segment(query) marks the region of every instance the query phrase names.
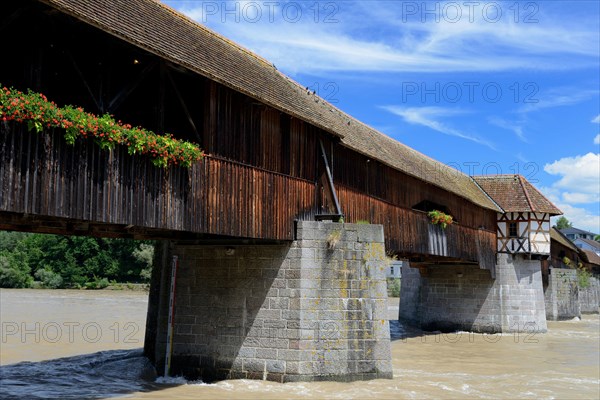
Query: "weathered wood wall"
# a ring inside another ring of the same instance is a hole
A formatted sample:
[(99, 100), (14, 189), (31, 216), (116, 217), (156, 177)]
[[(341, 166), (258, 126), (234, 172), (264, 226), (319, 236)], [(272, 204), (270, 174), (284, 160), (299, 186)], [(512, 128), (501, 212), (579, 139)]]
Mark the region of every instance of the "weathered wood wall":
[(154, 167), (147, 158), (128, 155), (125, 148), (118, 147), (110, 152), (104, 151), (89, 141), (79, 141), (73, 146), (66, 145), (59, 132), (29, 133), (22, 125), (15, 123), (0, 123), (0, 211), (22, 213), (111, 224), (131, 225), (148, 228), (164, 229), (230, 236), (292, 240), (294, 219), (314, 219), (316, 186), (313, 182), (209, 156), (189, 169), (174, 167), (163, 169)]
[[(445, 206), (456, 221), (465, 226), (490, 230), (496, 232), (496, 212), (478, 206), (459, 196), (394, 169), (375, 160), (369, 160), (366, 156), (343, 147), (337, 146), (333, 158), (333, 173), (336, 184), (342, 185), (381, 200), (403, 208), (410, 209), (419, 203), (425, 200)], [(431, 171), (431, 174), (446, 174), (449, 181), (453, 178), (444, 170)]]
[(466, 226), (458, 223), (448, 226), (442, 233), (446, 251), (442, 251), (435, 245), (440, 238), (430, 236), (430, 229), (431, 225), (425, 212), (421, 212), (404, 208), (364, 194), (344, 186), (338, 186), (338, 194), (348, 221), (358, 221), (362, 220), (384, 225), (384, 233), (386, 240), (386, 247), (392, 252), (403, 254), (410, 254), (437, 255), (478, 262), (484, 269), (495, 265), (495, 250), (496, 236), (495, 232)]

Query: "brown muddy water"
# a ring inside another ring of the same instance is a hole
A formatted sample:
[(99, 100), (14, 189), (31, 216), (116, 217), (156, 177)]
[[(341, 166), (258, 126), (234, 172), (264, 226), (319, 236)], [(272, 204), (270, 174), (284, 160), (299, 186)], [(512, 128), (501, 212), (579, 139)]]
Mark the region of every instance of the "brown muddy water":
[[(549, 322), (549, 333), (531, 335), (517, 334), (487, 335), (463, 333), (447, 334), (430, 334), (408, 329), (393, 320), (391, 324), (394, 379), (349, 383), (320, 382), (279, 384), (270, 382), (245, 380), (225, 381), (209, 385), (198, 382), (187, 382), (180, 378), (156, 378), (142, 352), (147, 302), (147, 295), (143, 293), (110, 291), (16, 290), (1, 289), (0, 294), (0, 320), (2, 328), (0, 346), (0, 398), (73, 398), (198, 399), (402, 399), (475, 398), (498, 399), (600, 399), (600, 328), (598, 315), (584, 316), (582, 321)], [(389, 299), (390, 320), (397, 315), (398, 299)]]

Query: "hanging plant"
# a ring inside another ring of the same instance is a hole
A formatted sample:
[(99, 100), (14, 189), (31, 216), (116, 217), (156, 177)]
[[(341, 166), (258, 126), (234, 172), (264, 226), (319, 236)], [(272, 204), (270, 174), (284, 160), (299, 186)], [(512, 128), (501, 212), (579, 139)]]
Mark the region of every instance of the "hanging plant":
[(64, 128), (64, 138), (68, 144), (73, 145), (77, 138), (92, 139), (103, 149), (112, 149), (116, 145), (126, 146), (129, 154), (142, 154), (150, 156), (154, 165), (160, 167), (166, 167), (170, 165), (180, 165), (188, 168), (196, 161), (200, 160), (205, 155), (198, 146), (189, 142), (176, 139), (170, 134), (160, 135), (148, 130), (115, 121), (111, 115), (107, 114), (100, 117), (69, 105), (61, 107), (50, 101), (44, 95), (30, 90), (26, 93), (21, 92), (12, 88), (3, 87), (0, 91), (0, 120), (7, 121), (26, 122), (29, 130), (34, 130), (39, 133), (45, 128)]
[(444, 230), (449, 224), (450, 226), (453, 222), (453, 217), (438, 210), (434, 210), (427, 213), (428, 217), (430, 218), (430, 222), (435, 225), (440, 225)]

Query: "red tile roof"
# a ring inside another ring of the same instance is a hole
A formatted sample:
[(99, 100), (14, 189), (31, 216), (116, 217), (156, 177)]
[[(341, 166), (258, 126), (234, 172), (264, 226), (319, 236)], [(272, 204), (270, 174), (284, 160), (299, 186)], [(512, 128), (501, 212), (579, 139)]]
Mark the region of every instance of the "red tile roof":
[(549, 213), (552, 215), (559, 215), (563, 213), (549, 200), (524, 178), (519, 175), (491, 175), (487, 176), (473, 176), (474, 181), (486, 192), (488, 196), (506, 212), (532, 212)]

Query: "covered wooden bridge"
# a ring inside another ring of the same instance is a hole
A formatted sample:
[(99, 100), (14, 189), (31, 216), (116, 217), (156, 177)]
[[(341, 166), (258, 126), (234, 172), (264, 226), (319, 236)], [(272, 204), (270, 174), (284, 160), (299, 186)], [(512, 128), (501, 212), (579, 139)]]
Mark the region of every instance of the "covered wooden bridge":
[[(0, 30), (5, 58), (0, 65), (0, 82), (4, 88), (41, 93), (61, 107), (69, 104), (96, 115), (111, 114), (116, 120), (198, 144), (206, 155), (189, 166), (155, 167), (150, 156), (134, 154), (124, 144), (103, 150), (92, 133), (78, 136), (67, 144), (68, 129), (8, 118), (5, 108), (0, 123), (0, 229), (69, 234), (166, 240), (154, 271), (145, 351), (162, 372), (174, 371), (210, 379), (245, 377), (284, 381), (314, 379), (362, 379), (391, 376), (389, 328), (385, 319), (385, 254), (395, 254), (420, 267), (468, 266), (493, 271), (496, 266), (497, 216), (503, 211), (470, 177), (409, 148), (354, 119), (278, 71), (273, 64), (154, 0), (24, 0), (0, 3)], [(454, 223), (445, 229), (431, 224), (427, 212), (434, 210), (453, 215)], [(178, 283), (176, 309), (169, 306), (169, 284)], [(180, 263), (180, 275), (170, 275)]]
[[(123, 122), (195, 142), (205, 151), (206, 157), (189, 168), (155, 169), (145, 157), (129, 156), (121, 145), (110, 152), (102, 151), (89, 140), (78, 140), (73, 147), (65, 143), (60, 132), (45, 129), (42, 134), (30, 133), (25, 123), (2, 123), (1, 150), (0, 228), (46, 232), (160, 238), (214, 235), (250, 239), (293, 240), (294, 221), (344, 217), (345, 222), (365, 221), (384, 225), (387, 251), (428, 261), (431, 256), (489, 264), (494, 262), (496, 207), (469, 177), (425, 156), (359, 122), (286, 77), (270, 63), (154, 1), (26, 1), (2, 3), (0, 31), (7, 39), (3, 49), (12, 61), (0, 64), (0, 83), (5, 86), (42, 93), (60, 105), (70, 104), (99, 115), (110, 113)], [(450, 213), (456, 222), (439, 238), (431, 229), (425, 212), (436, 208)]]

